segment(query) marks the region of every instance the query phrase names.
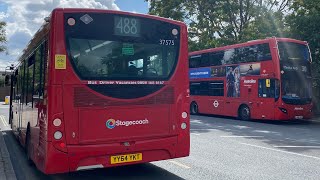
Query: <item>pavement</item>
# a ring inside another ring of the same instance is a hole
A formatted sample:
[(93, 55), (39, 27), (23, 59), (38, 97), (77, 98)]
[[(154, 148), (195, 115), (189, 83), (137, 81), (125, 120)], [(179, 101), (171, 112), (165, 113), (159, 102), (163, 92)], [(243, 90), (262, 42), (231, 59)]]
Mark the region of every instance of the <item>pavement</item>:
[[(9, 153), (3, 136), (6, 135), (7, 135), (8, 129), (9, 129), (8, 118), (3, 115), (0, 114), (0, 138), (0, 180), (15, 180), (17, 179), (11, 162)], [(9, 105), (4, 105), (4, 102), (0, 102), (0, 108), (3, 109), (9, 108)]]

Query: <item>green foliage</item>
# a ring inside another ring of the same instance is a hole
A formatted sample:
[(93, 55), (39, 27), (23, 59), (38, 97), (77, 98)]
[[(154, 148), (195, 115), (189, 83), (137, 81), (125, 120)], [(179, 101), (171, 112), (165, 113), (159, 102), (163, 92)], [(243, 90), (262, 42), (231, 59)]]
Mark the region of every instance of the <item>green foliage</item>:
[(319, 25), (320, 19), (320, 0), (295, 0), (291, 8), (292, 12), (291, 14), (287, 16), (286, 20), (290, 28), (290, 33), (291, 37), (298, 39), (307, 41), (309, 44), (311, 52), (313, 59), (313, 74), (315, 78), (320, 78), (320, 23)]
[(287, 29), (284, 25), (283, 21), (284, 17), (284, 13), (290, 3), (290, 0), (224, 0), (150, 0), (150, 6), (149, 13), (160, 16), (186, 22), (189, 29), (189, 47), (190, 51), (232, 44), (262, 38), (274, 36), (285, 36)]
[(0, 52), (2, 52), (6, 50), (6, 46), (4, 45), (6, 42), (6, 33), (5, 29), (6, 23), (4, 22), (0, 22)]

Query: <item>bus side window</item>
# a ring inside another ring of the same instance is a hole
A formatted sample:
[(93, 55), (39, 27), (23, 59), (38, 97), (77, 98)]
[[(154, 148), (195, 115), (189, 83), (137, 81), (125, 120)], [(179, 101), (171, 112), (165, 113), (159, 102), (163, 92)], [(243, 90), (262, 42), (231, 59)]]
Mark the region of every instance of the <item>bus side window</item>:
[(224, 53), (220, 51), (221, 52), (214, 52), (210, 53), (209, 57), (210, 61), (210, 66), (218, 66), (222, 65)]
[(198, 55), (194, 56), (190, 56), (189, 59), (189, 68), (196, 68), (200, 67), (200, 63), (201, 55)]
[(205, 81), (201, 82), (194, 82), (190, 83), (190, 94), (193, 95), (208, 96), (209, 96), (209, 82)]
[(202, 54), (201, 60), (200, 67), (206, 67), (210, 66), (209, 54)]
[(34, 81), (35, 61), (35, 53), (28, 58), (27, 63), (28, 66), (26, 67), (27, 75), (26, 93), (26, 105), (33, 107), (33, 99)]
[(210, 81), (209, 84), (209, 92), (208, 92), (210, 96), (224, 96), (224, 81)]
[(275, 82), (275, 97), (276, 101), (279, 99), (280, 95), (280, 81), (278, 80), (274, 80)]

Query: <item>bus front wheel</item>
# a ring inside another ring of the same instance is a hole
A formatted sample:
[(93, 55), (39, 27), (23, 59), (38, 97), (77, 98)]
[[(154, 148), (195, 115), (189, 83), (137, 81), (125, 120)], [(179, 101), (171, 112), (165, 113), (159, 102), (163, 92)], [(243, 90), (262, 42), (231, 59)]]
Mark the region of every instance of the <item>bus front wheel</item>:
[(242, 105), (241, 107), (240, 105), (239, 112), (239, 118), (242, 120), (250, 120), (250, 108), (246, 105)]
[(193, 102), (192, 102), (190, 106), (190, 110), (191, 114), (195, 115), (198, 114), (198, 107), (197, 103)]

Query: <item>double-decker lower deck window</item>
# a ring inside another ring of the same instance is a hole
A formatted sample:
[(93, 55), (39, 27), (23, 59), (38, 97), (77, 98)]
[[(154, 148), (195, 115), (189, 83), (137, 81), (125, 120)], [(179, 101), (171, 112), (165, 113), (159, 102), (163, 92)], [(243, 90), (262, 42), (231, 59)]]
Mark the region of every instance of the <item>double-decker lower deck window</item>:
[(209, 96), (224, 96), (224, 82), (222, 81), (203, 81), (201, 82), (191, 82), (190, 85), (190, 94), (192, 95)]

